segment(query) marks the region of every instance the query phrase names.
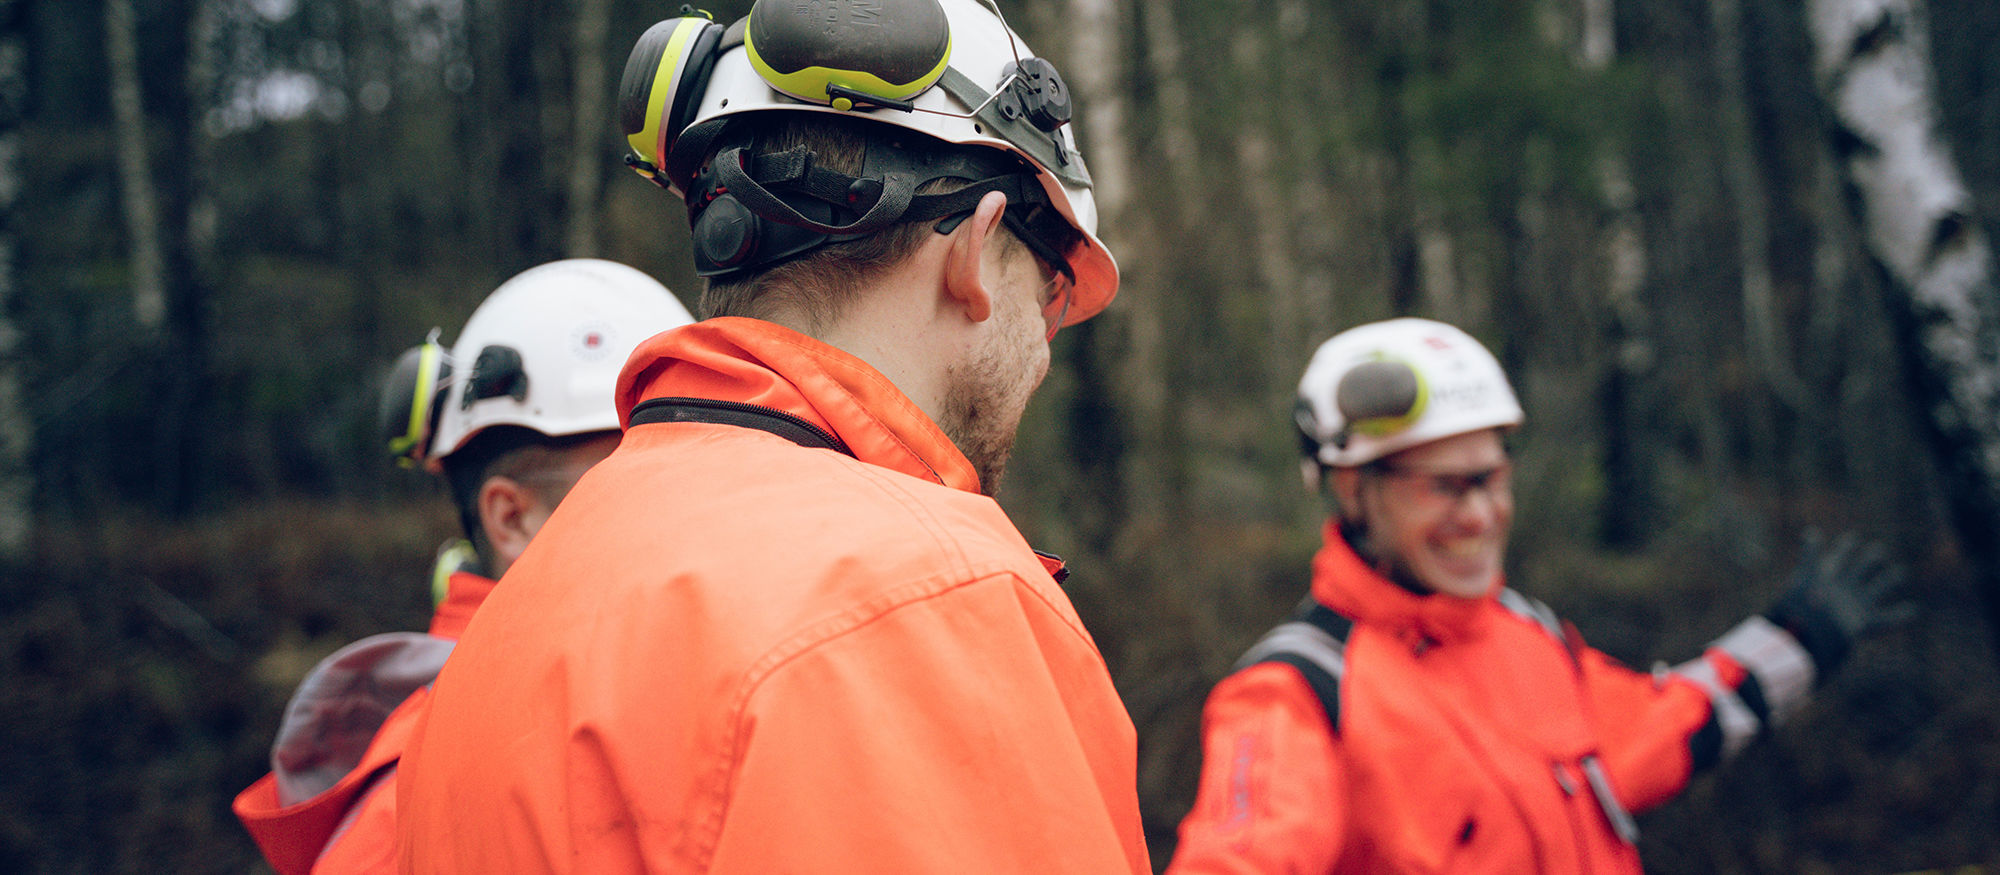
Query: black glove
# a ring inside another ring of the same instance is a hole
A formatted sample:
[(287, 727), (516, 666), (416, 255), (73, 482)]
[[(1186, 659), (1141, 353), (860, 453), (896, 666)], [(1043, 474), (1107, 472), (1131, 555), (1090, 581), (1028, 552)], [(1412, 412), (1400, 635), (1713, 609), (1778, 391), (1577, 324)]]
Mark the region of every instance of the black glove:
[(1851, 532), (1840, 535), (1829, 547), (1818, 531), (1808, 531), (1790, 586), (1764, 616), (1792, 634), (1812, 656), (1818, 676), (1824, 680), (1845, 660), (1854, 639), (1913, 617), (1916, 606), (1895, 592), (1906, 578), (1902, 566), (1890, 562), (1886, 551), (1879, 542), (1862, 542)]

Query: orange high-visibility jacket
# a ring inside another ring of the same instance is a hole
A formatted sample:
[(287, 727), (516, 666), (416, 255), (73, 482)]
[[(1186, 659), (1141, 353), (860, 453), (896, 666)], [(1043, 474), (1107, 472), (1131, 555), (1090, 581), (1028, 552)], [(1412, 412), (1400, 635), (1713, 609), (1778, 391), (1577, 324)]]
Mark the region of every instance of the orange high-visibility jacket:
[(1051, 574), (993, 500), (977, 493), (976, 472), (946, 436), (880, 373), (851, 355), (768, 322), (718, 317), (643, 342), (626, 366), (617, 395), (622, 417), (654, 397), (715, 399), (782, 411), (837, 436), (855, 455), (804, 446), (759, 428), (692, 421), (631, 425), (617, 450), (580, 480), (475, 619), (434, 688), (432, 707), (401, 772), (403, 871), (427, 873), (1150, 872), (1136, 797), (1136, 736), (1099, 653)]
[(1330, 523), (1314, 567), (1311, 610), (1272, 631), (1211, 694), (1204, 711), (1204, 763), (1197, 801), (1185, 819), (1170, 872), (1431, 873), (1640, 873), (1630, 813), (1654, 807), (1683, 789), (1693, 771), (1735, 751), (1809, 692), (1814, 670), (1809, 656), (1790, 635), (1759, 616), (1741, 624), (1688, 664), (1652, 675), (1633, 672), (1584, 644), (1546, 606), (1497, 585), (1492, 596), (1477, 600), (1414, 595), (1369, 568)]
[(237, 795), (232, 807), (279, 875), (344, 875), (395, 872), (395, 775), (410, 732), (429, 699), (426, 688), (470, 617), (493, 586), (492, 579), (461, 571), (449, 578), (446, 600), (438, 605), (427, 635), (392, 633), (358, 641), (322, 661), (309, 675), (289, 705), (272, 756), (274, 770)]

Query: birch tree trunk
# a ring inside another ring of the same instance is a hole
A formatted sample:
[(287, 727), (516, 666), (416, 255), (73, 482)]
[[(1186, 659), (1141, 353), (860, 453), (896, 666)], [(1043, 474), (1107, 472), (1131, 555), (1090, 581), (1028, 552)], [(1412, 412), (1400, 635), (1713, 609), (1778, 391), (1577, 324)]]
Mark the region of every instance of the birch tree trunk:
[(106, 48), (111, 84), (111, 101), (116, 127), (122, 134), (116, 154), (130, 251), (134, 314), (140, 326), (150, 331), (160, 327), (166, 308), (164, 261), (159, 233), (160, 212), (148, 151), (149, 140), (141, 93), (134, 0), (105, 0)]
[(20, 334), (10, 318), (17, 289), (16, 261), (19, 249), (14, 216), (20, 193), (21, 122), (27, 90), (24, 37), (26, 26), (23, 3), (0, 4), (0, 564), (24, 555), (33, 526), (32, 503), (33, 480), (29, 460), (34, 431), (22, 398), (22, 372), (25, 363), (20, 353)]
[(574, 82), (570, 97), (573, 110), (571, 161), (568, 182), (566, 248), (568, 257), (592, 257), (598, 254), (597, 219), (601, 197), (606, 146), (612, 136), (607, 106), (611, 91), (606, 84), (605, 50), (610, 17), (609, 0), (583, 0), (577, 5), (572, 47)]
[(1818, 84), (1835, 120), (1834, 142), (1868, 250), (1898, 294), (1894, 304), (1936, 429), (1938, 454), (1946, 467), (1962, 546), (1981, 562), (1987, 578), (1984, 590), (1990, 620), (2000, 621), (2000, 317), (1990, 244), (1972, 217), (1971, 199), (1939, 131), (1922, 0), (1810, 0), (1806, 10)]

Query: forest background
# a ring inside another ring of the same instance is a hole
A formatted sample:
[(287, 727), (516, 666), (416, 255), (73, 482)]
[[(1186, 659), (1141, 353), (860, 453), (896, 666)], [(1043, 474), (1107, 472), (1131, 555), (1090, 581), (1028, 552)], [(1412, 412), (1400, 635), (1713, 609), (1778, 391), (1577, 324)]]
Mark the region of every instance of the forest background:
[[(1033, 543), (1071, 559), (1070, 593), (1104, 653), (1141, 736), (1140, 793), (1159, 866), (1195, 788), (1201, 698), (1239, 652), (1301, 597), (1324, 506), (1299, 486), (1290, 414), (1297, 377), (1315, 344), (1343, 327), (1403, 313), (1454, 321), (1489, 343), (1514, 376), (1529, 418), (1515, 438), (1519, 511), (1509, 581), (1572, 618), (1590, 642), (1637, 667), (1682, 659), (1778, 593), (1805, 529), (1854, 530), (1884, 541), (1909, 568), (1919, 618), (1867, 644), (1800, 717), (1640, 822), (1649, 873), (1890, 872), (2000, 861), (2000, 686), (1996, 681), (1991, 473), (1969, 442), (1993, 411), (1955, 406), (1922, 332), (1938, 315), (1913, 305), (1911, 274), (1868, 225), (1886, 214), (1854, 172), (1879, 151), (1842, 119), (1823, 23), (1830, 7), (1875, 17), (1837, 50), (1896, 59), (1902, 78), (1931, 86), (1916, 125), (1956, 195), (1927, 235), (1963, 251), (1994, 236), (2000, 196), (2000, 5), (1989, 0), (1019, 0), (1002, 6), (1034, 46), (1067, 73), (1124, 285), (1111, 311), (1056, 338), (1053, 372), (1030, 412), (1002, 500)], [(631, 42), (679, 4), (594, 0), (0, 0), (0, 872), (264, 872), (227, 801), (261, 773), (284, 698), (312, 662), (355, 637), (424, 625), (429, 559), (454, 524), (437, 485), (388, 464), (376, 435), (377, 387), (388, 361), (437, 325), (450, 334), (494, 284), (537, 262), (587, 254), (633, 263), (694, 299), (681, 206), (623, 169), (610, 103)], [(1992, 311), (1993, 284), (1975, 275), (1973, 316)]]

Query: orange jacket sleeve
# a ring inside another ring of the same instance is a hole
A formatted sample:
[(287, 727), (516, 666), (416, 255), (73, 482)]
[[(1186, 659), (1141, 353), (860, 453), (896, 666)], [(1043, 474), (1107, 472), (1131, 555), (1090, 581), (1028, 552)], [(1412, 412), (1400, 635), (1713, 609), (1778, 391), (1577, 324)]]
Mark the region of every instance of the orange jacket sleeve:
[(1603, 758), (1620, 801), (1628, 810), (1638, 814), (1664, 803), (1685, 787), (1695, 768), (1690, 741), (1710, 719), (1711, 705), (1699, 687), (1683, 680), (1636, 672), (1595, 649), (1583, 648), (1577, 657), (1592, 708), (1593, 723), (1603, 747)]
[(1208, 698), (1203, 717), (1203, 768), (1196, 804), (1181, 824), (1180, 843), (1168, 873), (1329, 872), (1340, 855), (1349, 813), (1342, 793), (1344, 767), (1322, 703), (1296, 669), (1280, 663), (1262, 663), (1245, 668), (1220, 682)]
[(1793, 636), (1760, 617), (1752, 616), (1712, 643), (1701, 656), (1669, 669), (1663, 665), (1651, 674), (1635, 672), (1596, 650), (1581, 647), (1579, 657), (1607, 767), (1622, 803), (1631, 811), (1642, 812), (1667, 801), (1684, 788), (1692, 775), (1741, 750), (1749, 741), (1782, 720), (1808, 698), (1816, 673), (1810, 656)]

